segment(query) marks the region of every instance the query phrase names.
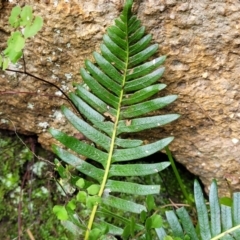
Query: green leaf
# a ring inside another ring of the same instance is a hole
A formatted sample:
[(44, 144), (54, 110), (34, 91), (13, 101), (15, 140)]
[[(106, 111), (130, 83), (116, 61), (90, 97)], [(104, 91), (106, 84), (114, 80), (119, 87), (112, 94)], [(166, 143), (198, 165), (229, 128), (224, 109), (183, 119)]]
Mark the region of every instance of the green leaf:
[(2, 67), (3, 71), (7, 69), (10, 62), (9, 58), (3, 58), (3, 60)]
[(149, 44), (152, 38), (153, 37), (149, 34), (143, 37), (143, 38), (133, 45), (129, 47), (129, 55), (131, 56), (145, 49)]
[(119, 18), (117, 19), (115, 19), (115, 25), (124, 32), (126, 32), (126, 26), (123, 21)]
[(84, 141), (79, 141), (79, 140), (64, 133), (54, 129), (49, 129), (49, 131), (53, 137), (70, 149), (81, 155), (83, 155), (96, 161), (100, 163), (104, 166), (106, 165), (107, 155), (107, 154), (88, 144), (83, 142)]
[(20, 6), (16, 6), (12, 9), (11, 14), (9, 18), (9, 22), (11, 25), (11, 26), (15, 28), (19, 26), (19, 16), (21, 12), (21, 8)]
[(102, 234), (102, 231), (100, 230), (101, 229), (95, 228), (91, 230), (89, 236), (89, 237), (91, 240), (95, 240), (99, 239)]
[(87, 119), (88, 119), (93, 122), (100, 121), (98, 122), (103, 122), (105, 119), (103, 115), (99, 114), (99, 112), (93, 109), (86, 103), (80, 98), (75, 95), (76, 94), (70, 93), (69, 96), (70, 98), (78, 109), (80, 113), (87, 117)]
[(125, 34), (120, 34), (123, 33), (122, 31), (120, 32), (117, 31), (117, 33), (115, 28), (108, 28), (107, 31), (108, 36), (120, 47), (124, 50), (128, 50), (125, 48), (127, 48), (127, 44), (125, 38)]
[(170, 95), (168, 96), (151, 100), (147, 101), (143, 103), (136, 104), (128, 107), (121, 112), (121, 118), (127, 119), (125, 118), (131, 118), (146, 114), (153, 111), (160, 109), (168, 105), (177, 99), (177, 96), (175, 95)]
[(6, 54), (4, 54), (8, 57), (6, 58), (5, 58), (10, 64), (10, 61), (15, 64), (22, 56), (22, 51), (17, 52), (13, 49), (10, 47), (8, 47), (4, 52), (6, 51)]
[[(109, 78), (107, 74), (106, 74), (93, 64), (90, 61), (86, 60), (85, 63), (86, 68), (99, 83), (103, 86), (110, 91), (115, 93), (115, 94), (119, 96), (122, 88), (121, 89), (121, 85), (120, 85), (113, 80), (114, 79)], [(114, 78), (115, 80), (115, 77)]]
[(221, 205), (225, 205), (231, 207), (233, 203), (232, 198), (227, 197), (223, 197), (219, 199), (219, 201)]
[(126, 225), (122, 234), (122, 238), (125, 240), (125, 239), (129, 239), (131, 233), (130, 224), (128, 225)]
[(173, 236), (182, 238), (182, 239), (184, 238), (184, 234), (181, 226), (177, 217), (174, 212), (175, 211), (166, 211), (165, 213), (169, 224), (173, 232)]
[(220, 206), (219, 202), (217, 185), (216, 181), (213, 181), (211, 185), (210, 191), (209, 194), (210, 213), (211, 221), (211, 227), (212, 237), (213, 237), (221, 233), (221, 225), (220, 210)]
[(116, 138), (115, 143), (118, 146), (124, 148), (132, 148), (137, 147), (141, 145), (142, 145), (143, 141), (141, 140), (136, 140), (126, 139)]
[[(94, 223), (94, 228), (95, 226), (99, 228), (103, 226), (105, 226), (107, 228), (108, 234), (111, 234), (115, 236), (119, 236), (123, 234), (123, 229), (107, 222), (101, 222), (100, 224), (96, 223)], [(107, 237), (106, 240), (108, 239)]]
[[(88, 193), (96, 196), (90, 196), (85, 193), (79, 193), (76, 199), (81, 202), (81, 207), (87, 207), (81, 212), (89, 214), (88, 230), (84, 239), (89, 239), (88, 233), (93, 229), (100, 229), (102, 221), (115, 219), (126, 225), (124, 232), (126, 240), (129, 236), (142, 238), (151, 239), (151, 228), (161, 228), (161, 218), (156, 214), (147, 220), (150, 231), (144, 232), (144, 226), (135, 223), (135, 218), (131, 221), (131, 216), (127, 214), (128, 218), (120, 216), (118, 211), (113, 212), (112, 207), (121, 211), (139, 214), (147, 210), (145, 206), (125, 199), (125, 194), (146, 195), (159, 193), (160, 186), (154, 185), (143, 185), (124, 180), (123, 176), (142, 176), (157, 173), (167, 167), (170, 163), (141, 164), (141, 160), (135, 164), (119, 164), (120, 162), (140, 159), (155, 153), (165, 147), (172, 141), (174, 137), (167, 137), (145, 145), (143, 139), (132, 139), (132, 135), (128, 134), (138, 132), (167, 124), (180, 116), (176, 114), (171, 114), (159, 116), (147, 116), (145, 115), (165, 107), (175, 100), (177, 96), (173, 95), (155, 98), (155, 94), (167, 86), (158, 82), (164, 71), (164, 67), (161, 66), (166, 57), (153, 57), (158, 48), (157, 44), (149, 45), (153, 36), (144, 33), (145, 28), (141, 26), (141, 22), (131, 12), (133, 0), (126, 0), (123, 12), (115, 22), (115, 26), (109, 28), (103, 38), (103, 42), (100, 46), (101, 53), (93, 52), (94, 62), (86, 59), (84, 68), (80, 69), (83, 84), (74, 84), (77, 90), (69, 95), (79, 114), (74, 113), (66, 107), (62, 108), (63, 113), (75, 129), (84, 135), (84, 139), (80, 140), (56, 130), (50, 130), (51, 134), (65, 146), (69, 151), (56, 146), (53, 147), (54, 151), (62, 160), (82, 173), (86, 178)], [(106, 227), (101, 236), (93, 233), (93, 238), (104, 239), (108, 237), (110, 227)], [(149, 210), (154, 207), (149, 196), (147, 205)], [(81, 159), (81, 155), (92, 159), (85, 161)], [(115, 192), (118, 197), (110, 195)], [(93, 184), (98, 184), (95, 189)], [(137, 229), (141, 233), (135, 233)]]
[(154, 228), (160, 228), (162, 225), (162, 217), (161, 219), (160, 215), (157, 215), (155, 214), (153, 215), (146, 220), (146, 229), (149, 229), (147, 230)]
[(97, 195), (100, 189), (100, 185), (96, 184), (94, 184), (90, 186), (87, 188), (87, 191), (89, 195)]
[(198, 221), (200, 229), (200, 232), (202, 239), (211, 239), (211, 235), (209, 223), (208, 216), (208, 214), (205, 202), (201, 188), (201, 187), (197, 180), (195, 180), (194, 183), (194, 197), (198, 215)]
[(173, 139), (173, 137), (169, 137), (158, 141), (154, 143), (149, 144), (138, 147), (127, 149), (116, 149), (113, 155), (112, 161), (115, 162), (128, 161), (145, 157), (155, 153), (155, 152), (159, 151), (169, 144)]
[(132, 120), (128, 121), (129, 120), (123, 120), (119, 121), (118, 128), (118, 134), (125, 132), (138, 132), (144, 130), (162, 126), (175, 120), (179, 118), (180, 115), (176, 114), (167, 114), (169, 115), (157, 116), (141, 118), (136, 118)]
[(160, 240), (165, 240), (165, 238), (167, 235), (164, 229), (163, 228), (163, 227), (159, 228), (156, 228), (155, 230), (157, 234), (157, 236), (158, 236)]
[(234, 226), (236, 226), (240, 224), (240, 194), (239, 192), (237, 193), (233, 193), (233, 212), (232, 210), (233, 216), (233, 222)]
[(59, 220), (67, 220), (68, 218), (68, 214), (65, 208), (65, 206), (57, 205), (56, 204), (53, 208), (53, 213), (57, 215), (55, 216), (57, 216)]
[(222, 226), (222, 230), (225, 231), (229, 229), (233, 226), (232, 219), (231, 207), (223, 205), (221, 205), (221, 218)]
[(103, 177), (103, 170), (99, 169), (83, 160), (79, 158), (65, 150), (57, 146), (53, 146), (53, 152), (57, 155), (65, 162), (71, 165), (84, 174), (97, 180), (98, 180), (100, 183)]
[(106, 184), (106, 189), (108, 190), (109, 188), (110, 192), (128, 193), (129, 194), (142, 195), (159, 194), (160, 190), (160, 186), (158, 185), (143, 185), (135, 183), (118, 181), (114, 180), (108, 180)]
[(130, 105), (136, 103), (142, 102), (142, 101), (147, 99), (149, 98), (160, 91), (161, 90), (165, 88), (167, 86), (164, 84), (156, 84), (142, 89), (132, 94), (130, 94), (124, 95), (124, 97), (122, 103), (124, 105)]
[(162, 67), (140, 78), (138, 78), (134, 80), (128, 81), (125, 86), (124, 89), (126, 92), (130, 92), (135, 91), (140, 89), (145, 88), (151, 85), (157, 81), (162, 75), (164, 71), (164, 68)]
[(170, 162), (160, 162), (162, 163), (146, 164), (129, 164), (119, 165), (121, 164), (116, 165), (112, 165), (109, 172), (109, 176), (143, 176), (152, 174), (157, 173), (168, 167), (170, 164)]
[(150, 73), (157, 68), (163, 64), (166, 59), (166, 56), (162, 56), (157, 58), (156, 58), (148, 62), (142, 64), (134, 68), (129, 69), (127, 72), (126, 80), (128, 81), (134, 79), (145, 76), (145, 75)]
[(146, 198), (146, 203), (148, 212), (149, 212), (155, 208), (156, 207), (155, 202), (153, 195), (148, 195)]
[(139, 214), (143, 211), (147, 211), (145, 206), (144, 206), (140, 204), (135, 203), (131, 201), (126, 200), (112, 196), (108, 195), (109, 196), (104, 196), (102, 200), (105, 205), (119, 209), (124, 211), (128, 211), (133, 213), (137, 213)]
[(111, 106), (115, 108), (119, 107), (118, 106), (118, 98), (111, 93), (111, 92), (106, 89), (100, 84), (83, 68), (81, 68), (80, 72), (82, 77), (84, 81), (91, 89), (93, 93), (103, 101), (104, 101), (107, 103)]
[(20, 22), (20, 26), (25, 26), (30, 24), (32, 20), (33, 17), (32, 12), (32, 7), (31, 7), (27, 5), (25, 6), (24, 6), (21, 12), (20, 17), (21, 17)]
[(56, 158), (54, 161), (55, 164), (55, 168), (56, 170), (59, 174), (62, 179), (67, 178), (68, 178), (68, 174), (66, 170), (62, 165)]
[(106, 60), (103, 56), (96, 52), (94, 52), (93, 55), (97, 63), (104, 72), (112, 79), (118, 83), (122, 83), (123, 79), (123, 77), (120, 73), (110, 62)]
[[(240, 193), (238, 192), (234, 193), (233, 194), (233, 202), (232, 213), (233, 221), (233, 225), (236, 226), (240, 224)], [(232, 233), (235, 238), (236, 239), (240, 238), (240, 229), (238, 229)]]
[(181, 207), (183, 208), (180, 208), (176, 210), (177, 214), (181, 221), (183, 228), (187, 235), (188, 234), (190, 237), (190, 239), (199, 240), (199, 238), (198, 238), (195, 230), (191, 219), (185, 208)]
[(102, 44), (101, 43), (100, 49), (102, 54), (105, 59), (112, 63), (112, 65), (121, 71), (123, 71), (125, 67), (125, 65), (123, 61), (121, 60), (116, 56), (108, 49), (106, 45)]
[(83, 178), (79, 178), (81, 179), (78, 179), (76, 183), (74, 184), (81, 189), (82, 188), (84, 188), (85, 184), (85, 182)]
[(86, 204), (87, 208), (91, 209), (97, 204), (101, 203), (102, 201), (100, 197), (95, 195), (96, 196), (88, 196), (86, 200)]
[(70, 199), (72, 200), (68, 202), (67, 207), (68, 208), (72, 210), (74, 210), (76, 207), (76, 200), (74, 199)]
[(112, 40), (108, 35), (104, 35), (103, 38), (104, 43), (105, 45), (110, 51), (115, 53), (116, 57), (124, 61), (125, 63), (127, 56), (127, 52), (125, 51), (121, 48), (113, 41)]
[[(140, 218), (141, 222), (145, 222), (145, 221), (147, 217), (147, 212), (146, 211), (142, 211), (140, 214)], [(146, 196), (148, 197), (152, 196), (150, 195)]]
[(111, 139), (99, 131), (97, 130), (89, 124), (84, 121), (78, 117), (71, 111), (67, 108), (66, 107), (62, 107), (62, 110), (64, 114), (71, 124), (79, 131), (86, 136), (86, 137), (104, 148), (104, 149), (109, 150)]
[(81, 85), (77, 85), (77, 90), (76, 92), (79, 97), (91, 106), (96, 110), (101, 113), (104, 114), (108, 113), (110, 115), (114, 117), (116, 117), (117, 111), (113, 108), (109, 106), (104, 102), (88, 91), (83, 87)]
[(129, 67), (131, 68), (136, 66), (141, 63), (142, 63), (148, 59), (150, 57), (154, 55), (152, 54), (155, 54), (158, 48), (158, 44), (154, 44), (142, 51), (129, 58)]
[(24, 38), (23, 38), (21, 33), (18, 31), (12, 33), (10, 38), (8, 40), (8, 48), (4, 51), (4, 55), (5, 53), (6, 55), (11, 51), (19, 52), (24, 48), (25, 42)]
[(33, 25), (27, 25), (24, 30), (24, 37), (27, 38), (32, 37), (37, 34), (38, 31), (40, 31), (43, 25), (43, 19), (41, 17), (37, 16), (36, 16), (32, 24)]
[(83, 191), (79, 191), (76, 197), (76, 199), (77, 201), (82, 203), (86, 203), (87, 195), (87, 193)]
[(140, 19), (139, 21), (136, 16), (132, 16), (129, 21), (128, 26), (129, 24), (128, 29), (128, 34), (129, 36), (133, 34), (141, 25)]
[[(101, 216), (109, 217), (114, 218), (125, 225), (129, 225), (130, 223), (130, 222), (129, 218), (124, 217), (117, 212), (114, 212), (109, 210), (105, 208), (101, 205), (100, 208), (100, 210), (98, 210), (98, 213), (102, 215)], [(144, 226), (140, 224), (136, 224), (136, 230), (142, 231), (144, 228)]]
[(133, 236), (134, 236), (135, 229), (136, 225), (136, 221), (134, 217), (131, 217), (130, 220), (130, 235)]
[(81, 229), (75, 224), (72, 222), (68, 220), (64, 220), (64, 222), (62, 219), (61, 223), (64, 227), (66, 229), (75, 236), (77, 237), (75, 238), (79, 237), (80, 232), (81, 234)]

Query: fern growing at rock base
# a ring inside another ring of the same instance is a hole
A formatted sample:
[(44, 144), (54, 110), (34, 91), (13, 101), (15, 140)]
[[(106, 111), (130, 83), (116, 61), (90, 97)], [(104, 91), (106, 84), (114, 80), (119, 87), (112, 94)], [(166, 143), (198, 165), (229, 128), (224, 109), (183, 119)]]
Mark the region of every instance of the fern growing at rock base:
[[(80, 118), (66, 107), (62, 108), (63, 113), (72, 125), (96, 145), (80, 141), (60, 131), (51, 129), (50, 133), (67, 148), (72, 150), (71, 152), (58, 146), (53, 147), (54, 152), (65, 162), (73, 166), (91, 181), (86, 189), (80, 191), (83, 197), (81, 201), (89, 215), (87, 227), (83, 225), (72, 216), (72, 221), (78, 228), (82, 229), (85, 239), (96, 239), (105, 234), (116, 234), (123, 233), (122, 229), (107, 222), (103, 223), (99, 215), (105, 215), (108, 208), (116, 208), (120, 210), (137, 214), (147, 210), (146, 206), (121, 198), (121, 193), (137, 195), (144, 195), (159, 194), (160, 186), (156, 185), (144, 185), (117, 180), (116, 177), (139, 176), (154, 174), (169, 166), (168, 162), (149, 164), (131, 163), (131, 161), (148, 156), (162, 149), (172, 141), (174, 137), (168, 137), (155, 142), (144, 145), (142, 140), (122, 138), (123, 134), (137, 132), (162, 126), (175, 120), (180, 116), (176, 114), (171, 114), (156, 116), (147, 116), (148, 113), (161, 109), (174, 101), (178, 97), (174, 95), (152, 98), (167, 85), (158, 82), (165, 69), (161, 66), (166, 57), (152, 58), (158, 48), (157, 44), (150, 44), (152, 38), (150, 34), (145, 34), (145, 28), (141, 26), (140, 22), (131, 12), (132, 0), (127, 0), (122, 13), (119, 18), (115, 20), (115, 25), (107, 29), (107, 34), (103, 36), (103, 43), (100, 48), (102, 53), (93, 52), (95, 63), (85, 60), (85, 66), (80, 72), (85, 85), (76, 84), (76, 92), (70, 94), (70, 98), (86, 121)], [(81, 159), (81, 155), (91, 158), (96, 164), (90, 163)], [(72, 209), (68, 207), (68, 217)], [(101, 230), (105, 223), (105, 231)], [(143, 226), (136, 225), (141, 230)], [(124, 217), (122, 221), (129, 221)]]

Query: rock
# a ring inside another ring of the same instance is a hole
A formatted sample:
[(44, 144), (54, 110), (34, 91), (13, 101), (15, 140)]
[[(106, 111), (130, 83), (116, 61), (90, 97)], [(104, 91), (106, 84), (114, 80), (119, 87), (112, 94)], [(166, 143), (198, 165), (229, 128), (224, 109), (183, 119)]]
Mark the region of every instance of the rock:
[[(188, 168), (191, 172), (200, 177), (207, 189), (212, 179), (217, 178), (221, 194), (229, 194), (227, 180), (234, 191), (240, 190), (240, 99), (239, 95), (240, 87), (239, 77), (240, 67), (239, 57), (240, 53), (239, 45), (240, 25), (239, 16), (240, 2), (234, 1), (230, 2), (207, 0), (197, 3), (168, 0), (155, 1), (149, 0), (138, 0), (134, 5), (134, 10), (149, 33), (153, 34), (153, 41), (160, 45), (158, 55), (167, 55), (166, 70), (161, 81), (169, 86), (162, 94), (178, 94), (179, 98), (176, 102), (163, 111), (163, 113), (181, 113), (181, 119), (163, 128), (154, 129), (150, 132), (134, 135), (151, 141), (171, 135), (175, 136), (175, 140), (170, 146), (177, 160)], [(99, 49), (99, 45), (107, 27), (111, 25), (122, 9), (122, 0), (54, 1), (37, 1), (33, 2), (19, 0), (20, 5), (27, 4), (33, 5), (35, 12), (44, 18), (44, 26), (41, 32), (28, 43), (25, 52), (26, 69), (31, 73), (47, 80), (56, 85), (67, 93), (73, 90), (71, 82), (81, 82), (79, 70), (86, 58), (92, 59), (92, 52)], [(0, 129), (12, 129), (25, 134), (38, 134), (40, 144), (49, 149), (53, 140), (46, 130), (50, 127), (57, 128), (73, 135), (78, 133), (68, 123), (60, 111), (60, 105), (69, 103), (59, 90), (53, 86), (24, 75), (0, 72), (0, 79), (1, 88), (0, 97)], [(0, 12), (0, 49), (5, 48), (5, 42), (10, 32), (7, 21), (11, 9), (14, 5), (14, 1), (8, 2), (2, 2), (3, 6)], [(17, 68), (24, 69), (21, 61)]]

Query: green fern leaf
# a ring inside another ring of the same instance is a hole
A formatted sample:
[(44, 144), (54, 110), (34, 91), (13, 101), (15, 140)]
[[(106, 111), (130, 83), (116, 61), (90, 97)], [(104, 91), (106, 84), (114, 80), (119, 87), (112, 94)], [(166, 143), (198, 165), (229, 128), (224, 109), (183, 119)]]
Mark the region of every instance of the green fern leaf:
[(114, 163), (111, 167), (109, 171), (109, 177), (116, 176), (143, 176), (152, 174), (154, 172), (158, 173), (157, 172), (161, 171), (169, 166), (171, 164), (168, 162), (160, 162), (162, 163), (150, 164), (131, 164), (119, 165), (121, 164), (114, 165)]
[[(153, 55), (157, 52), (158, 44), (150, 44), (152, 38), (150, 34), (145, 34), (145, 29), (137, 18), (131, 14), (132, 0), (127, 0), (122, 13), (119, 18), (115, 20), (115, 25), (107, 29), (107, 33), (103, 37), (103, 43), (100, 47), (101, 53), (93, 52), (94, 62), (86, 60), (85, 67), (79, 70), (84, 84), (75, 84), (76, 89), (75, 93), (70, 93), (69, 97), (78, 110), (83, 119), (66, 107), (62, 107), (62, 111), (70, 123), (89, 140), (95, 144), (95, 146), (70, 136), (62, 132), (51, 129), (50, 133), (60, 142), (72, 152), (63, 149), (57, 146), (53, 147), (54, 152), (64, 161), (85, 175), (93, 180), (93, 185), (97, 181), (100, 186), (97, 196), (102, 199), (101, 203), (96, 203), (92, 210), (85, 237), (87, 239), (97, 217), (98, 210), (106, 206), (139, 214), (143, 211), (147, 211), (145, 206), (121, 198), (117, 193), (123, 193), (141, 195), (158, 194), (161, 186), (155, 185), (142, 185), (122, 180), (116, 180), (116, 177), (131, 176), (142, 176), (156, 173), (167, 167), (170, 163), (140, 164), (129, 164), (130, 161), (142, 158), (161, 150), (172, 142), (173, 137), (167, 137), (155, 142), (143, 145), (143, 140), (123, 138), (122, 133), (132, 133), (163, 126), (179, 118), (179, 114), (171, 114), (159, 116), (147, 116), (147, 114), (160, 109), (175, 101), (177, 95), (171, 95), (163, 97), (152, 98), (156, 93), (165, 88), (165, 84), (158, 83), (165, 69), (161, 66), (165, 60), (165, 56), (153, 59)], [(92, 159), (92, 163), (82, 160), (79, 154)], [(98, 226), (95, 231), (99, 232)]]
[[(234, 193), (233, 198), (233, 207), (221, 204), (220, 207), (217, 189), (217, 184), (215, 180), (211, 184), (209, 196), (210, 209), (211, 227), (211, 232), (209, 227), (207, 207), (203, 197), (203, 194), (199, 184), (195, 179), (194, 186), (194, 196), (196, 205), (198, 220), (200, 239), (202, 240), (215, 240), (219, 239), (224, 240), (231, 240), (240, 238), (240, 226), (239, 222), (240, 216), (239, 208), (240, 200), (240, 193)], [(191, 239), (198, 240), (199, 237), (195, 229), (192, 221), (188, 213), (184, 207), (176, 210), (178, 218), (173, 211), (167, 211), (166, 214), (167, 220), (172, 230), (172, 234), (174, 238), (178, 237), (181, 239), (185, 239), (188, 235)], [(163, 228), (156, 228), (156, 232), (160, 240), (164, 240), (168, 236)]]
[(225, 231), (231, 228), (232, 228), (233, 224), (232, 223), (232, 218), (231, 207), (225, 205), (221, 205), (221, 214), (222, 230)]
[(240, 224), (240, 193), (238, 192), (239, 193), (234, 193), (233, 196), (233, 218), (234, 226), (236, 226)]
[(194, 194), (195, 202), (197, 210), (198, 216), (198, 220), (199, 226), (201, 230), (200, 232), (202, 239), (206, 239), (206, 240), (211, 238), (210, 226), (209, 225), (208, 214), (207, 209), (203, 195), (200, 184), (199, 183), (196, 179), (194, 182)]
[(179, 218), (182, 223), (183, 228), (186, 233), (186, 234), (190, 236), (190, 239), (198, 240), (199, 239), (196, 233), (194, 226), (188, 213), (185, 208), (181, 207), (183, 208), (176, 209), (178, 210), (176, 211)]
[(135, 203), (131, 201), (126, 200), (113, 196), (105, 194), (108, 196), (103, 195), (103, 203), (108, 206), (116, 208), (121, 210), (139, 214), (143, 211), (147, 211), (146, 207), (140, 204)]
[(211, 225), (211, 229), (212, 237), (213, 237), (221, 233), (221, 227), (220, 210), (220, 206), (218, 196), (218, 192), (217, 185), (216, 181), (213, 181), (211, 185), (209, 196), (210, 209)]
[(183, 230), (179, 222), (177, 217), (174, 212), (175, 211), (166, 211), (166, 216), (169, 223), (173, 231), (174, 236), (179, 237), (183, 239), (184, 239), (184, 235)]
[(125, 182), (113, 180), (108, 180), (106, 184), (106, 189), (109, 189), (111, 193), (112, 192), (115, 192), (132, 194), (141, 195), (158, 194), (160, 191), (160, 186), (156, 185), (145, 185), (128, 182)]
[[(232, 210), (233, 218), (233, 225), (236, 226), (240, 224), (240, 194), (238, 191), (237, 193), (233, 193), (233, 206)], [(239, 229), (233, 232), (233, 237), (234, 235), (235, 239), (238, 239), (239, 238), (240, 240), (240, 231)]]

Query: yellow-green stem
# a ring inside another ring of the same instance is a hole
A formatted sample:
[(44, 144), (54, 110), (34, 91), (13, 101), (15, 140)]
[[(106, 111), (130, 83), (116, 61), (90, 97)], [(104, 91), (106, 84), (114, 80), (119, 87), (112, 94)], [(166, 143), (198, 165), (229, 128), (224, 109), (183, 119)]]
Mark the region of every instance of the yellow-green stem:
[(165, 148), (166, 152), (169, 160), (171, 164), (172, 168), (178, 183), (183, 194), (189, 205), (192, 205), (193, 201), (191, 199), (184, 186), (181, 178), (177, 169), (174, 161), (170, 150), (169, 150), (168, 146), (166, 147)]
[[(104, 176), (102, 181), (98, 195), (100, 197), (101, 197), (104, 191), (105, 186), (108, 179), (109, 170), (111, 166), (111, 162), (114, 149), (115, 141), (117, 134), (117, 127), (120, 116), (122, 99), (123, 97), (123, 89), (125, 84), (126, 78), (127, 69), (128, 63), (128, 41), (127, 44), (127, 53), (126, 60), (127, 58), (122, 85), (122, 90), (119, 97), (118, 107), (112, 136), (111, 141), (110, 149), (109, 150), (107, 164), (106, 164)], [(87, 228), (87, 231), (86, 231), (84, 240), (88, 240), (89, 238), (90, 231), (91, 231), (94, 220), (98, 206), (98, 204), (96, 204), (93, 208), (90, 216)]]
[(210, 239), (213, 240), (217, 240), (225, 236), (226, 234), (231, 233), (236, 230), (240, 228), (240, 224), (232, 228), (227, 230), (220, 234)]

